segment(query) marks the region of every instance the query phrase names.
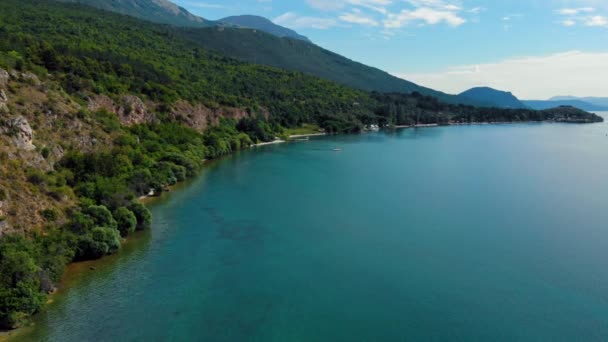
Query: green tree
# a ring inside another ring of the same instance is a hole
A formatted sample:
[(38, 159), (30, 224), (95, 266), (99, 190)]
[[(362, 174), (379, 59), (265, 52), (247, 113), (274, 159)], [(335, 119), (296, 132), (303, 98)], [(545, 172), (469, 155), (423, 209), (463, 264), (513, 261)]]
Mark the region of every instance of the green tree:
[(132, 211), (125, 207), (119, 207), (114, 213), (114, 217), (118, 224), (118, 229), (123, 237), (125, 237), (134, 232), (137, 226), (137, 219), (135, 215)]

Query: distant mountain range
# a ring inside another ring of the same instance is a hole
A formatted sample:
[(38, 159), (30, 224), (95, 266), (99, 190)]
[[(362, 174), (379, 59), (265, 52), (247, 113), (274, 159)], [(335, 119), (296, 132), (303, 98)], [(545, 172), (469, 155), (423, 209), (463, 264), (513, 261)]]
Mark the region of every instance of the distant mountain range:
[(563, 96), (557, 96), (550, 99), (552, 101), (566, 101), (577, 100), (581, 101), (595, 105), (604, 107), (608, 108), (608, 97), (585, 97)]
[(313, 44), (305, 37), (289, 29), (279, 26), (264, 18), (253, 16), (242, 16), (225, 18), (218, 21), (210, 21), (195, 15), (167, 0), (57, 0), (64, 2), (77, 3), (132, 16), (149, 21), (184, 27), (193, 42), (202, 43), (207, 48), (227, 56), (251, 63), (260, 64), (305, 73), (355, 88), (368, 91), (409, 93), (418, 92), (424, 95), (433, 96), (444, 102), (455, 104), (486, 105), (469, 98), (448, 94), (418, 85), (391, 75), (381, 70), (351, 60)]
[(487, 87), (477, 87), (468, 90), (458, 95), (460, 96), (469, 98), (475, 101), (502, 108), (512, 108), (517, 109), (526, 108), (526, 106), (516, 97), (510, 92), (502, 91)]
[(560, 96), (552, 98), (549, 100), (520, 100), (511, 93), (487, 87), (478, 87), (467, 90), (458, 96), (469, 98), (480, 103), (501, 108), (527, 108), (539, 110), (543, 110), (563, 106), (569, 106), (588, 111), (608, 111), (608, 98), (598, 98), (588, 97), (580, 98), (569, 96)]
[(300, 40), (310, 42), (308, 38), (292, 30), (275, 24), (268, 19), (260, 16), (248, 15), (243, 15), (239, 16), (233, 16), (220, 19), (218, 22), (239, 27), (259, 30), (281, 38), (291, 38)]
[(585, 101), (577, 100), (526, 100), (522, 102), (528, 107), (532, 109), (542, 110), (552, 108), (563, 106), (570, 106), (578, 108), (587, 111), (608, 111), (608, 106), (603, 106), (590, 103)]

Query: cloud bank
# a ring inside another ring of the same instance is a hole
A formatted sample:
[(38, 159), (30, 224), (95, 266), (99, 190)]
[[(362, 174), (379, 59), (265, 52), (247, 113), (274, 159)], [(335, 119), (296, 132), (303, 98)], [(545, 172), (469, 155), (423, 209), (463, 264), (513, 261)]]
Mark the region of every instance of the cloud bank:
[(521, 99), (546, 99), (558, 95), (593, 96), (608, 97), (608, 52), (592, 52), (570, 51), (546, 56), (538, 56), (514, 58), (495, 63), (472, 65), (455, 66), (441, 72), (429, 73), (414, 73), (410, 74), (393, 73), (398, 76), (425, 86), (451, 93), (456, 94), (473, 87), (482, 86), (489, 86), (497, 89), (511, 91)]

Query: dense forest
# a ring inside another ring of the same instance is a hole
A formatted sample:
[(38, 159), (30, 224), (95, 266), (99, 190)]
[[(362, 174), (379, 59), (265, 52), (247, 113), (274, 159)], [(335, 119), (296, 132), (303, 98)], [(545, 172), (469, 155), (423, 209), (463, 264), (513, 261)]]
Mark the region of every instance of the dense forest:
[[(18, 326), (30, 315), (40, 309), (69, 262), (99, 258), (120, 249), (121, 239), (138, 230), (147, 229), (151, 223), (150, 212), (137, 200), (142, 194), (163, 192), (168, 186), (196, 175), (203, 161), (246, 148), (256, 142), (271, 141), (285, 129), (308, 123), (317, 124), (328, 132), (355, 132), (370, 124), (392, 125), (441, 124), (475, 122), (544, 120), (596, 122), (600, 117), (570, 108), (545, 111), (505, 110), (446, 104), (418, 93), (406, 94), (367, 93), (301, 73), (240, 62), (206, 50), (204, 45), (193, 43), (192, 30), (178, 29), (77, 5), (31, 0), (5, 0), (0, 3), (0, 68), (18, 73), (32, 72), (43, 84), (30, 84), (13, 76), (6, 89), (11, 98), (23, 88), (32, 87), (39, 93), (53, 94), (57, 97), (44, 112), (58, 113), (51, 108), (62, 106), (79, 107), (51, 120), (33, 112), (32, 118), (48, 123), (50, 131), (67, 132), (73, 127), (90, 126), (91, 134), (105, 142), (84, 151), (55, 137), (53, 143), (63, 146), (61, 156), (49, 171), (29, 167), (0, 149), (0, 170), (13, 184), (22, 180), (13, 174), (24, 171), (23, 186), (35, 196), (45, 196), (58, 203), (38, 213), (45, 221), (42, 227), (23, 227), (26, 233), (6, 235), (0, 239), (0, 327), (11, 328)], [(116, 99), (125, 94), (136, 95), (153, 105), (156, 121), (123, 126), (115, 114), (102, 110), (89, 111), (86, 103), (94, 94)], [(171, 119), (169, 114), (179, 100), (212, 108), (239, 108), (250, 115), (237, 119), (224, 118), (202, 132)], [(1, 115), (0, 126), (34, 99), (23, 97), (9, 103)], [(0, 201), (9, 200), (16, 190), (0, 188)], [(49, 148), (37, 146), (34, 152), (46, 160), (51, 153)], [(33, 128), (41, 130), (46, 126), (41, 124)], [(60, 203), (75, 204), (60, 207)]]

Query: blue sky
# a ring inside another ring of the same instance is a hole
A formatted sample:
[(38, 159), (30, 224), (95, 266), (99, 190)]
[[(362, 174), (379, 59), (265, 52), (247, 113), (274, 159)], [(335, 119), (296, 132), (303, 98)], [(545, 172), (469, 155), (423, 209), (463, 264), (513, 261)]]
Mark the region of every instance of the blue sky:
[(264, 16), (283, 26), (289, 27), (307, 36), (316, 44), (353, 59), (427, 86), (455, 94), (470, 87), (486, 85), (512, 91), (521, 98), (544, 98), (556, 95), (608, 96), (608, 40), (608, 0), (511, 0), (507, 1), (469, 0), (236, 0), (176, 0), (178, 4), (207, 19), (218, 19), (229, 15), (252, 14)]

